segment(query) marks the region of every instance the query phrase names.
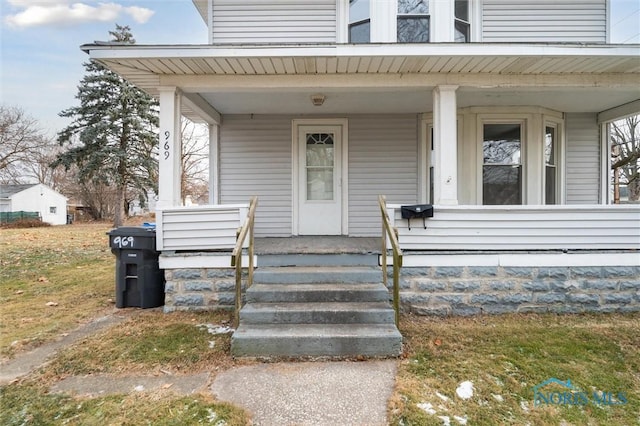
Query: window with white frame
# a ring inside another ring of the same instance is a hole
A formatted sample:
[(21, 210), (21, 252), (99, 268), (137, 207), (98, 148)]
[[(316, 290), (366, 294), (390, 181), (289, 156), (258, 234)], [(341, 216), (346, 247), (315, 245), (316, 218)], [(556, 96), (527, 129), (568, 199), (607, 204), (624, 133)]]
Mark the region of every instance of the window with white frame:
[(429, 42), (430, 27), (429, 0), (398, 0), (397, 19), (397, 43), (424, 43)]
[(50, 214), (56, 214), (57, 212), (57, 207), (55, 206), (50, 206), (50, 210), (49, 208)]
[(349, 43), (369, 43), (371, 40), (370, 9), (370, 0), (350, 0), (349, 5)]
[(557, 126), (549, 124), (545, 125), (544, 144), (545, 171), (544, 192), (545, 197), (544, 200), (545, 204), (550, 205), (558, 203), (557, 197), (558, 173), (557, 160), (558, 162), (558, 143)]
[(521, 205), (523, 200), (522, 133), (522, 123), (483, 123), (483, 141), (482, 148), (483, 156), (482, 179), (482, 205)]
[(470, 32), (471, 28), (470, 21), (470, 4), (469, 0), (455, 0), (454, 7), (454, 29), (455, 33), (454, 38), (454, 42), (466, 43), (470, 42)]
[(470, 42), (475, 21), (479, 19), (479, 12), (478, 5), (470, 0), (348, 0), (340, 3), (339, 20), (342, 31), (339, 31), (338, 40), (342, 42), (357, 43), (369, 43), (373, 42), (392, 43)]

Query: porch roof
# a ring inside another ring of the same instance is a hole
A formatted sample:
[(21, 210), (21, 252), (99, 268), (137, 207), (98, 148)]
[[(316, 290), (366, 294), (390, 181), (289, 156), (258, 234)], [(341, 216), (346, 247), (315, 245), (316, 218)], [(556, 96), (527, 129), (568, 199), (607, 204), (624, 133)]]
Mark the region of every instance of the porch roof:
[[(607, 89), (608, 102), (604, 102), (602, 91), (595, 90), (591, 99), (578, 98), (575, 105), (594, 104), (594, 111), (602, 111), (640, 98), (640, 45), (587, 45), (565, 44), (497, 43), (370, 44), (362, 45), (341, 44), (259, 45), (128, 45), (97, 42), (80, 46), (93, 59), (108, 67), (150, 94), (157, 95), (160, 86), (178, 86), (183, 92), (198, 94), (221, 113), (242, 113), (246, 112), (216, 105), (212, 88), (227, 93), (227, 98), (241, 99), (242, 92), (268, 90), (300, 91), (332, 89), (366, 88), (370, 93), (384, 88), (404, 89), (407, 95), (416, 88), (429, 89), (438, 84), (454, 84), (469, 88), (485, 89), (559, 87)], [(273, 107), (273, 101), (265, 97), (265, 103)], [(190, 117), (188, 104), (183, 112)], [(345, 112), (338, 109), (326, 112)], [(221, 105), (227, 99), (219, 99)]]

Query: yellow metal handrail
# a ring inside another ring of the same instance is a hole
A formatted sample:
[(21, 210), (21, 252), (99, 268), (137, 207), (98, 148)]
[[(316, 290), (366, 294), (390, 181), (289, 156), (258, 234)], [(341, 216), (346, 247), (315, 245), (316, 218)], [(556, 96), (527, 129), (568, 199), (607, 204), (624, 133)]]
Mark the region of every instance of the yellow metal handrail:
[(236, 244), (233, 250), (231, 258), (231, 266), (235, 268), (235, 300), (234, 327), (238, 328), (240, 310), (242, 306), (242, 250), (245, 240), (249, 235), (248, 255), (249, 259), (249, 263), (247, 279), (247, 290), (253, 283), (254, 261), (254, 227), (255, 213), (258, 200), (257, 196), (251, 197), (248, 213), (245, 221), (238, 230)]
[(399, 286), (400, 268), (402, 267), (403, 253), (399, 245), (397, 228), (392, 227), (386, 208), (386, 197), (383, 195), (379, 195), (379, 203), (382, 219), (382, 246), (381, 265), (383, 273), (383, 283), (387, 288), (387, 237), (390, 243), (393, 254), (393, 304), (395, 312), (395, 320), (396, 326), (399, 326), (399, 311), (400, 307), (399, 296)]

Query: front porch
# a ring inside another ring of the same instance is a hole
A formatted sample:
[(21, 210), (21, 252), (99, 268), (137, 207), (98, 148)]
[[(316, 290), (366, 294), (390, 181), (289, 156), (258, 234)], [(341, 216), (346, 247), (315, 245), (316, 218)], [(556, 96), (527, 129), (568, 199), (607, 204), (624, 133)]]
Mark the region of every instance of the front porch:
[[(407, 221), (399, 217), (398, 206), (388, 205), (404, 255), (399, 285), (401, 309), (421, 314), (450, 315), (513, 312), (583, 312), (638, 311), (640, 307), (640, 209), (636, 206), (556, 206), (552, 209), (530, 206), (510, 207), (518, 211), (505, 214), (503, 206), (436, 207), (434, 217), (427, 220), (427, 229), (415, 222), (409, 231)], [(236, 223), (228, 224), (228, 236), (212, 231), (216, 211), (221, 210), (228, 216), (227, 206), (195, 206), (187, 209), (206, 210), (210, 226), (201, 221), (188, 223), (197, 225), (201, 236), (209, 241), (209, 246), (182, 251), (180, 239), (158, 236), (164, 247), (159, 261), (167, 276), (165, 311), (233, 308), (235, 301), (235, 273), (231, 265), (231, 244), (221, 249), (214, 236), (235, 242), (235, 231), (242, 222), (238, 214)], [(314, 237), (255, 238), (255, 264), (258, 269), (280, 267), (366, 267), (375, 269), (382, 282), (379, 256), (382, 252), (382, 237), (312, 236)], [(166, 228), (163, 217), (176, 218), (163, 211), (159, 215), (159, 230)], [(243, 265), (248, 265), (248, 254), (244, 252)], [(176, 208), (173, 213), (182, 211), (187, 208)], [(236, 206), (244, 211), (248, 206)]]

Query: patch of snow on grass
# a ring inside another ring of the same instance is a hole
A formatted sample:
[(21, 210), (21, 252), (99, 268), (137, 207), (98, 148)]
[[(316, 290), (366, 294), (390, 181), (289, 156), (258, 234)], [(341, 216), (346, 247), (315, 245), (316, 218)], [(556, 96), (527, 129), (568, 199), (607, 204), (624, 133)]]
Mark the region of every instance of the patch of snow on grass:
[(209, 341), (209, 348), (212, 349), (215, 347), (215, 341), (211, 340), (213, 341)]
[(137, 392), (143, 392), (145, 389), (143, 385), (137, 385), (139, 386), (135, 386), (134, 390)]
[(458, 397), (465, 400), (470, 399), (473, 395), (473, 389), (474, 391), (473, 383), (470, 381), (463, 381), (463, 382), (459, 384), (458, 388), (456, 389), (456, 393)]
[(461, 425), (466, 425), (468, 420), (467, 417), (453, 416), (454, 419)]
[(438, 396), (441, 399), (446, 402), (450, 400), (450, 398), (436, 391), (435, 393), (437, 397)]
[(439, 418), (443, 421), (443, 425), (446, 426), (450, 426), (451, 424), (450, 418), (447, 416), (438, 416), (438, 418)]
[(425, 402), (427, 403), (421, 403), (417, 404), (417, 407), (421, 409), (427, 413), (428, 414), (432, 415), (436, 414), (436, 411), (431, 403)]
[(492, 397), (498, 402), (503, 402), (504, 400), (504, 399), (501, 395), (497, 394), (492, 394)]
[(528, 402), (523, 400), (523, 401), (520, 402), (520, 406), (523, 411), (528, 412), (529, 412), (529, 409)]
[(207, 324), (199, 324), (196, 326), (200, 329), (206, 328), (208, 333), (213, 335), (226, 334), (230, 333), (234, 331), (234, 329), (228, 326), (223, 325)]

